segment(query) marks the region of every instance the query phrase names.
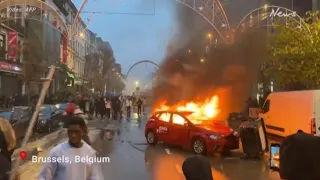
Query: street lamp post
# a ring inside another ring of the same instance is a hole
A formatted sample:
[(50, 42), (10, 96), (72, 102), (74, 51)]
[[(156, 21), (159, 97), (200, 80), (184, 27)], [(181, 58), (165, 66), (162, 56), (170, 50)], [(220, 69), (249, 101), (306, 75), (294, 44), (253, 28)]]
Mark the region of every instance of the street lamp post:
[(209, 53), (210, 50), (212, 45), (212, 35), (213, 34), (209, 33), (207, 34), (207, 38), (209, 38), (209, 47), (207, 44), (206, 49), (206, 53)]
[(208, 33), (207, 37), (209, 38), (210, 46), (212, 45), (212, 34), (210, 33)]

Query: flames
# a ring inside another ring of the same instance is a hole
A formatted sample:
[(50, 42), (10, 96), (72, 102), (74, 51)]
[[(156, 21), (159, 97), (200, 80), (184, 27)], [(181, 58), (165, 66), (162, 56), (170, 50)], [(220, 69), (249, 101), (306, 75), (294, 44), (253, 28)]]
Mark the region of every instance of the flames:
[(219, 106), (219, 100), (218, 96), (215, 95), (202, 101), (194, 102), (193, 101), (189, 102), (185, 102), (177, 103), (176, 105), (170, 106), (170, 107), (166, 105), (166, 102), (161, 102), (157, 107), (156, 105), (155, 111), (165, 111), (169, 110), (174, 111), (187, 111), (194, 112), (188, 116), (189, 119), (193, 121), (212, 120), (219, 114), (220, 110), (218, 104)]

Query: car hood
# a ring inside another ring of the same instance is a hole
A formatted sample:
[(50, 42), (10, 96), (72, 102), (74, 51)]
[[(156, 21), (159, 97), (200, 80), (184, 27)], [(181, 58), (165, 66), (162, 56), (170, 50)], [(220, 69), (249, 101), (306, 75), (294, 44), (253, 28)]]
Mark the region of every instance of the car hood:
[(228, 126), (220, 124), (212, 123), (214, 124), (207, 125), (209, 124), (203, 125), (196, 125), (196, 126), (199, 130), (204, 131), (207, 133), (216, 133), (222, 135), (228, 135), (232, 133), (232, 131)]

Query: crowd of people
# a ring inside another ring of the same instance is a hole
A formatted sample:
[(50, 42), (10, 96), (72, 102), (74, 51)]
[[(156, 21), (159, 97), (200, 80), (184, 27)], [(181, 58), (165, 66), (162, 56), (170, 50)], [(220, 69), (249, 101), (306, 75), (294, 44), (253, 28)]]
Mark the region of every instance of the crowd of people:
[[(132, 109), (135, 105), (137, 108), (137, 113), (139, 117), (143, 115), (144, 111), (144, 107), (146, 106), (146, 97), (138, 97), (138, 98), (131, 96), (113, 96), (109, 97), (98, 97), (94, 98), (94, 97), (89, 98), (87, 97), (83, 97), (78, 103), (81, 110), (91, 118), (94, 116), (98, 118), (104, 119), (103, 118), (111, 119), (111, 118), (115, 120), (124, 118), (123, 117), (124, 114), (128, 118), (132, 117), (131, 116)], [(123, 113), (126, 112), (126, 114)]]

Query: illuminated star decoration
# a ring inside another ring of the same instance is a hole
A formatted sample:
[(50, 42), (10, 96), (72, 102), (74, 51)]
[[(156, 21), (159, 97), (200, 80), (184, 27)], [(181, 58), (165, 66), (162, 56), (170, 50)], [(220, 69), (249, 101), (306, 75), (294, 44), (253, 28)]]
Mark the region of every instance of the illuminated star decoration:
[(200, 6), (199, 9), (201, 11), (205, 8), (202, 6)]

